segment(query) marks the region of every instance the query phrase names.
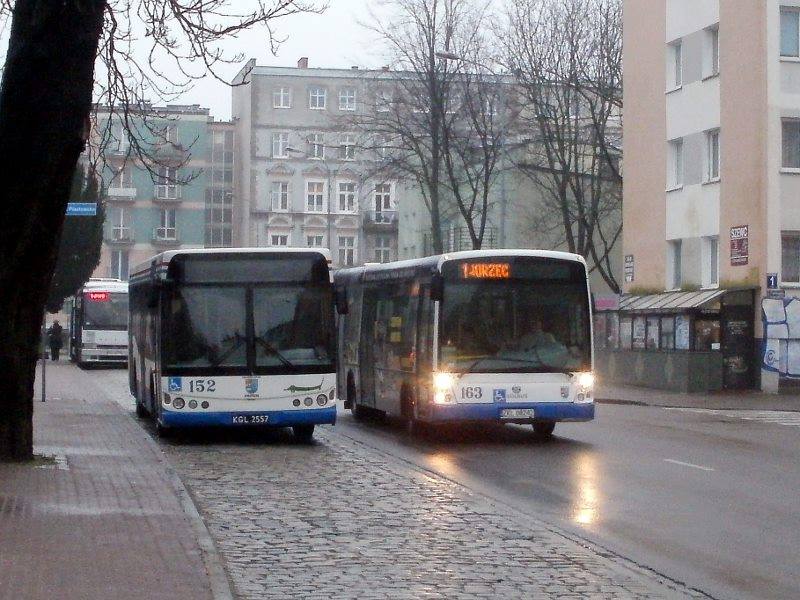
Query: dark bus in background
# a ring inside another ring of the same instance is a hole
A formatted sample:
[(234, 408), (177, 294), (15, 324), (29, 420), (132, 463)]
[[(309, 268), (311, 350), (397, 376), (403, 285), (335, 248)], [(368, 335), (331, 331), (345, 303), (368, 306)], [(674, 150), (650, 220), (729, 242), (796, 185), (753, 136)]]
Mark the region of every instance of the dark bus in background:
[(580, 256), (559, 252), (527, 250), (464, 251), (440, 256), (342, 270), (335, 274), (340, 316), (338, 382), (340, 394), (357, 417), (373, 411), (402, 417), (410, 423), (478, 420), (532, 424), (538, 434), (549, 437), (558, 421), (586, 421), (594, 418), (591, 304), (585, 261)]
[(89, 280), (75, 295), (70, 314), (69, 332), (69, 355), (71, 360), (81, 366), (100, 363), (124, 365), (128, 358), (128, 283), (115, 279), (98, 279)]
[(257, 249), (176, 250), (163, 253), (136, 268), (130, 278), (131, 302), (129, 380), (139, 416), (152, 415), (161, 434), (171, 428), (256, 425), (292, 428), (297, 439), (310, 440), (316, 424), (335, 424), (336, 351), (333, 291), (327, 250), (311, 249)]

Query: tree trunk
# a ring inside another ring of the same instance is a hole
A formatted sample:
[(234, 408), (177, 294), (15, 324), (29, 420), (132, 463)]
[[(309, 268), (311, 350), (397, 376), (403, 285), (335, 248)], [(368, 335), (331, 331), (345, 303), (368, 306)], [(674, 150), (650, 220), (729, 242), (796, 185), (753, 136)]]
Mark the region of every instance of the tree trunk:
[(22, 460), (32, 457), (32, 430), (33, 388), (42, 319), (75, 167), (83, 148), (92, 102), (94, 63), (99, 39), (102, 31), (105, 0), (16, 0), (7, 56), (0, 94), (0, 178), (3, 182), (3, 197), (0, 203), (0, 338), (0, 366), (3, 376), (0, 380), (0, 460)]

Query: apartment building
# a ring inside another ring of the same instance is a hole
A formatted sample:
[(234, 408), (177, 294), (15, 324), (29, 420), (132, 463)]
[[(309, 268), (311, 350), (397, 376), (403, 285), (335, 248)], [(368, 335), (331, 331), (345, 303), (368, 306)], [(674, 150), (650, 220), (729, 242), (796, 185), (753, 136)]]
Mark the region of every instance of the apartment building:
[[(138, 113), (131, 113), (131, 127), (123, 127), (120, 117), (99, 111), (97, 137), (107, 130), (109, 141), (103, 148), (102, 177), (107, 196), (105, 231), (100, 263), (94, 275), (127, 280), (131, 267), (166, 249), (233, 245), (233, 160), (234, 133), (232, 123), (214, 122), (207, 109), (196, 105), (171, 105), (163, 107), (145, 107)], [(142, 157), (133, 149), (138, 143), (146, 156)], [(150, 165), (146, 169), (143, 159)]]
[(780, 382), (800, 375), (800, 322), (795, 317), (800, 284), (800, 0), (624, 0), (625, 119), (624, 258), (625, 292), (618, 310), (609, 311), (600, 322), (608, 376), (673, 389), (757, 388), (776, 391)]
[(397, 258), (398, 209), (406, 188), (375, 166), (380, 157), (376, 152), (365, 150), (352, 129), (350, 116), (375, 107), (375, 96), (393, 75), (388, 71), (309, 68), (308, 59), (303, 57), (294, 68), (257, 66), (252, 59), (235, 78), (232, 91), (237, 163), (235, 182), (236, 194), (242, 201), (237, 221), (239, 245), (256, 246), (326, 247), (332, 251), (334, 266), (346, 266), (369, 262), (386, 262)]

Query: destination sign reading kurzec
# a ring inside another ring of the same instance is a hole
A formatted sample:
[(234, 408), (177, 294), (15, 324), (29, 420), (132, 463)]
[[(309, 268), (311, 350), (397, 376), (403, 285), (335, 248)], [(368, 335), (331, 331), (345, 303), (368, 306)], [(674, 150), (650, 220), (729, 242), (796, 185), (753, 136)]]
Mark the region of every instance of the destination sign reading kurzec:
[(500, 263), (490, 263), (482, 262), (478, 263), (466, 262), (460, 265), (460, 271), (463, 279), (506, 279), (510, 278), (511, 264), (506, 262)]

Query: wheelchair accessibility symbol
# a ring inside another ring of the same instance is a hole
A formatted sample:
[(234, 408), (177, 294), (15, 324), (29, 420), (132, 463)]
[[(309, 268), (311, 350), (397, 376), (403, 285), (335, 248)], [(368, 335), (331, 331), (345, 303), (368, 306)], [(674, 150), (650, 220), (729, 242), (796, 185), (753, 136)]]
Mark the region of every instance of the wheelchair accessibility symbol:
[(170, 377), (168, 382), (168, 386), (169, 392), (182, 392), (182, 377)]
[(506, 403), (506, 389), (494, 389), (493, 394), (493, 398), (495, 403)]

